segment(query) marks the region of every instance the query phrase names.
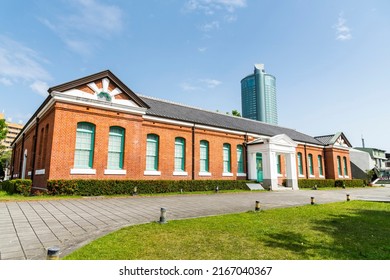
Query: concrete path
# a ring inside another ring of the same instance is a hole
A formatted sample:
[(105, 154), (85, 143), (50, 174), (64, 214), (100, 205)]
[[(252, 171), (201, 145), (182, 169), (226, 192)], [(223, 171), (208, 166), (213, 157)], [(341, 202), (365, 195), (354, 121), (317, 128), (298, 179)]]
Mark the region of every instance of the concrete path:
[(60, 256), (64, 256), (76, 249), (103, 235), (129, 225), (158, 221), (161, 207), (167, 208), (167, 220), (180, 219), (249, 211), (254, 209), (256, 200), (260, 201), (262, 209), (297, 206), (310, 203), (310, 197), (314, 196), (317, 204), (346, 200), (346, 193), (350, 194), (351, 201), (359, 199), (381, 201), (390, 201), (390, 188), (384, 188), (374, 188), (326, 191), (313, 191), (309, 190), (291, 191), (256, 192), (222, 194), (198, 195), (183, 195), (152, 197), (106, 198), (92, 198), (44, 201), (16, 202), (0, 202), (0, 249), (1, 259), (17, 260), (28, 259), (46, 259), (47, 248), (54, 246), (61, 247)]

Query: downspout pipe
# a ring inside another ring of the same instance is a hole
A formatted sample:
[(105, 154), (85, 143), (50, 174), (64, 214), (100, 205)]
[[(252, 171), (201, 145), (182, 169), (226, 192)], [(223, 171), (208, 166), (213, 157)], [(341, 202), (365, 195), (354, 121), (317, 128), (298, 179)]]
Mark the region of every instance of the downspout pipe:
[(39, 125), (39, 119), (37, 116), (36, 120), (35, 135), (35, 139), (33, 143), (33, 150), (32, 167), (31, 176), (32, 186), (34, 186), (34, 181), (35, 169), (36, 155), (36, 151), (38, 139)]
[(19, 162), (19, 171), (18, 178), (21, 179), (22, 173), (24, 172), (22, 172), (24, 156), (24, 147), (25, 137), (25, 133), (23, 133), (22, 138), (21, 150)]
[(308, 166), (307, 155), (306, 144), (304, 144), (304, 148), (305, 160), (305, 165), (306, 175), (306, 179), (308, 179)]
[(244, 141), (243, 145), (244, 147), (243, 156), (244, 154), (245, 170), (244, 168), (246, 175), (246, 180), (249, 180), (248, 163), (247, 147), (248, 141), (248, 137), (247, 132), (244, 137)]
[(195, 180), (195, 125), (193, 125), (192, 128), (192, 172), (191, 179), (194, 180)]

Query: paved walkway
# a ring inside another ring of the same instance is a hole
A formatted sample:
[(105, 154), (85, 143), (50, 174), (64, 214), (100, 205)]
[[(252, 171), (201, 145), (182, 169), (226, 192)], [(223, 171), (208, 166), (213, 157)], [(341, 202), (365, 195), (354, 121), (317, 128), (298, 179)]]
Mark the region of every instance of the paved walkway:
[(256, 200), (260, 201), (262, 209), (293, 206), (309, 204), (311, 196), (315, 196), (316, 203), (325, 203), (345, 200), (348, 192), (352, 200), (361, 199), (383, 201), (390, 201), (390, 187), (346, 190), (324, 191), (310, 191), (306, 190), (294, 191), (255, 192), (221, 194), (199, 195), (184, 195), (153, 197), (105, 198), (96, 199), (90, 198), (62, 200), (19, 202), (0, 202), (0, 247), (1, 259), (19, 260), (24, 259), (46, 259), (47, 248), (54, 246), (60, 247), (61, 257), (101, 236), (125, 226), (155, 221), (159, 220), (161, 206), (167, 208), (167, 219), (170, 220), (242, 212), (254, 210)]

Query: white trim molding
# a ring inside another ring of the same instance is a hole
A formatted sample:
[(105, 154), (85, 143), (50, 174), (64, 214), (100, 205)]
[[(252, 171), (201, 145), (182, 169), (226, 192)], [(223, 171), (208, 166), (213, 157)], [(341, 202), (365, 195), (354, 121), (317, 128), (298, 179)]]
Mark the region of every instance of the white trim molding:
[(225, 177), (232, 177), (235, 175), (233, 173), (229, 172), (226, 172), (222, 173), (222, 176)]
[(125, 175), (127, 174), (127, 170), (119, 169), (105, 169), (104, 171), (104, 175)]
[(70, 172), (71, 175), (96, 175), (96, 169), (87, 169), (73, 168), (75, 169), (71, 169)]
[(161, 171), (145, 170), (144, 173), (145, 176), (161, 176)]
[(237, 173), (236, 176), (239, 177), (246, 177), (247, 175), (247, 173)]
[(173, 176), (188, 176), (188, 172), (182, 171), (174, 171), (173, 174)]
[(197, 175), (202, 176), (212, 176), (212, 173), (208, 172), (199, 172), (199, 174)]

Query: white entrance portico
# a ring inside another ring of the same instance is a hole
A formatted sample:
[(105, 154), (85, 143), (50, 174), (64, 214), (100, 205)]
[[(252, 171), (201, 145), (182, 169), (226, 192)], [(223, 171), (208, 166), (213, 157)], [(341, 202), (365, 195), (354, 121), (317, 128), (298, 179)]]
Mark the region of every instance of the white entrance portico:
[(248, 143), (247, 149), (248, 159), (248, 175), (250, 180), (260, 181), (263, 187), (275, 190), (279, 188), (278, 183), (278, 168), (277, 164), (278, 160), (278, 155), (283, 155), (286, 162), (286, 187), (292, 188), (294, 191), (298, 189), (296, 158), (296, 151), (297, 143), (285, 134), (280, 134), (272, 137), (266, 137), (260, 138)]

